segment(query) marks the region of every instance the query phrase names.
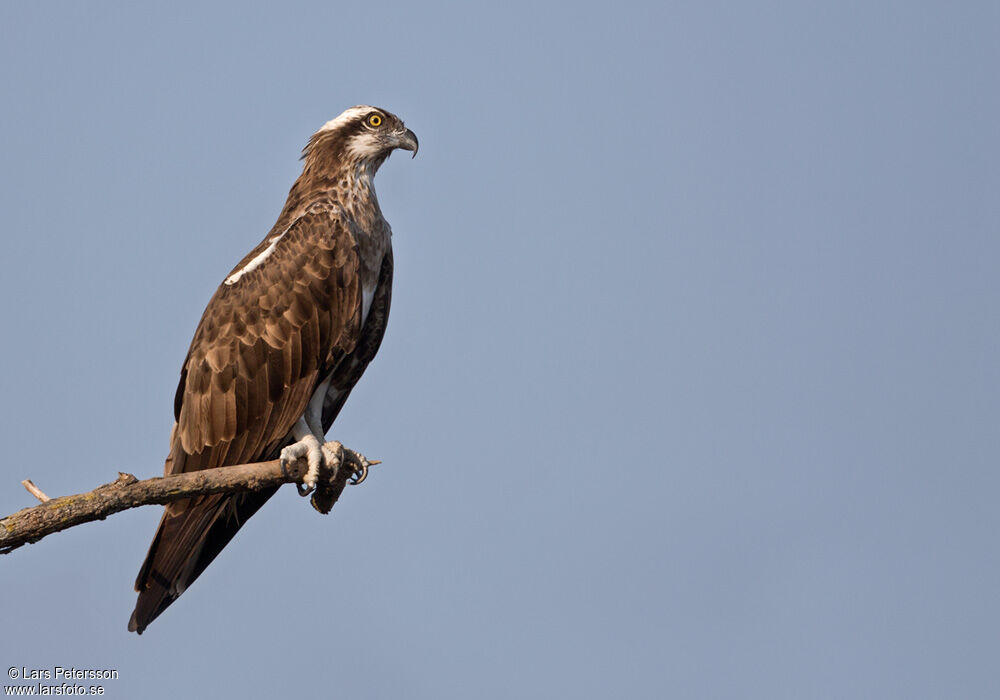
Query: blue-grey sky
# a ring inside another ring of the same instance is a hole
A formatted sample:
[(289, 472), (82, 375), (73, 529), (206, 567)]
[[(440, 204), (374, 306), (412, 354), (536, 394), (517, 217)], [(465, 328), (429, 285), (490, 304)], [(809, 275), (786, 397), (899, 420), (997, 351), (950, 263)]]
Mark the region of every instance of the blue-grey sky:
[(107, 697), (596, 698), (995, 698), (1000, 630), (1000, 430), (1000, 89), (1000, 10), (994, 2), (506, 3), (494, 5), (388, 2), (314, 3), (4, 3), (0, 9), (0, 198), (3, 243), (0, 513), (32, 504), (18, 482), (29, 476), (52, 496), (87, 490), (125, 470), (144, 477), (162, 473), (180, 364), (205, 303), (228, 271), (270, 229), (299, 170), (298, 152), (318, 126), (355, 103), (378, 104), (400, 115), (421, 138), (418, 158), (392, 157), (375, 181), (395, 238), (396, 279), (387, 340), (329, 435), (385, 462), (323, 518), (288, 486), (271, 500), (197, 582), (140, 638), (126, 632), (135, 576), (161, 513), (149, 506), (59, 534), (0, 559), (2, 666), (118, 668)]

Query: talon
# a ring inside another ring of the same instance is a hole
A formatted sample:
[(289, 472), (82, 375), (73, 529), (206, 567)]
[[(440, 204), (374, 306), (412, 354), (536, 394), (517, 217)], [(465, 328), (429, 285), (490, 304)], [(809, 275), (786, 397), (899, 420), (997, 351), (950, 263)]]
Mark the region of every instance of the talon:
[(381, 463), (381, 460), (369, 460), (361, 454), (357, 454), (361, 466), (353, 472), (352, 478), (348, 482), (353, 485), (358, 485), (364, 482), (368, 475), (370, 466), (373, 466)]
[(317, 441), (313, 436), (308, 436), (302, 440), (286, 447), (281, 451), (280, 460), (283, 470), (287, 471), (287, 465), (298, 462), (305, 457), (308, 466), (301, 483), (296, 483), (296, 488), (301, 497), (307, 496), (314, 491), (319, 476), (320, 464), (324, 458)]
[(322, 447), (324, 459), (324, 464), (327, 470), (331, 473), (329, 478), (333, 478), (339, 470), (343, 460), (343, 448), (340, 442), (335, 441), (325, 443)]
[(349, 483), (353, 485), (358, 485), (364, 482), (368, 474), (368, 465), (367, 461), (363, 460), (360, 469), (354, 471)]

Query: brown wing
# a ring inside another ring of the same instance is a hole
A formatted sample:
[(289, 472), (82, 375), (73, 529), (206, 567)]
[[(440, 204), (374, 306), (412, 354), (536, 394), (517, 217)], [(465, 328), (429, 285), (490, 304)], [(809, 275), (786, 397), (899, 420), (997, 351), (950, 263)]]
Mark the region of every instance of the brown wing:
[[(335, 215), (325, 210), (300, 216), (283, 234), (272, 234), (244, 259), (227, 280), (249, 269), (232, 284), (223, 284), (210, 301), (197, 330), (182, 371), (175, 404), (175, 425), (165, 471), (169, 474), (273, 459), (289, 441), (289, 432), (305, 409), (319, 380), (331, 372), (337, 359), (352, 355), (360, 336), (361, 298), (358, 255), (354, 239)], [(128, 629), (140, 632), (191, 584), (255, 511), (275, 492), (269, 491), (235, 495), (216, 495), (183, 500), (168, 505), (136, 582), (139, 598)]]

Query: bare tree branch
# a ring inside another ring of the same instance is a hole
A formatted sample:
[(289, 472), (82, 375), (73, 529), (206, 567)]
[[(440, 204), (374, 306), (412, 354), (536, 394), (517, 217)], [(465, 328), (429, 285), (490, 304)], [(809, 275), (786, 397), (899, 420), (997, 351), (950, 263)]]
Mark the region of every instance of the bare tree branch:
[[(33, 543), (50, 534), (84, 523), (103, 519), (117, 512), (144, 505), (164, 504), (189, 497), (219, 493), (233, 493), (261, 490), (287, 483), (301, 483), (306, 470), (302, 460), (283, 469), (278, 459), (266, 462), (224, 467), (149, 479), (141, 481), (131, 474), (120, 473), (116, 480), (85, 493), (50, 499), (29, 480), (22, 482), (31, 493), (44, 502), (37, 506), (26, 508), (0, 520), (0, 554), (5, 554), (27, 543)], [(360, 484), (369, 466), (379, 463), (336, 443), (327, 443), (342, 455), (340, 468), (333, 474), (322, 474), (311, 500), (314, 507), (322, 513), (328, 513), (349, 480)]]

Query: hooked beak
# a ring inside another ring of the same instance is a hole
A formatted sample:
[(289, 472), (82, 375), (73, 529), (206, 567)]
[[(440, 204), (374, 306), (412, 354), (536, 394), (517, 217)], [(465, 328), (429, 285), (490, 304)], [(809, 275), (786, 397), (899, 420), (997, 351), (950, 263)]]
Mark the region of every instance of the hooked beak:
[(416, 156), (419, 146), (417, 137), (413, 131), (407, 128), (405, 131), (397, 136), (395, 142), (395, 147), (414, 152), (412, 157)]

